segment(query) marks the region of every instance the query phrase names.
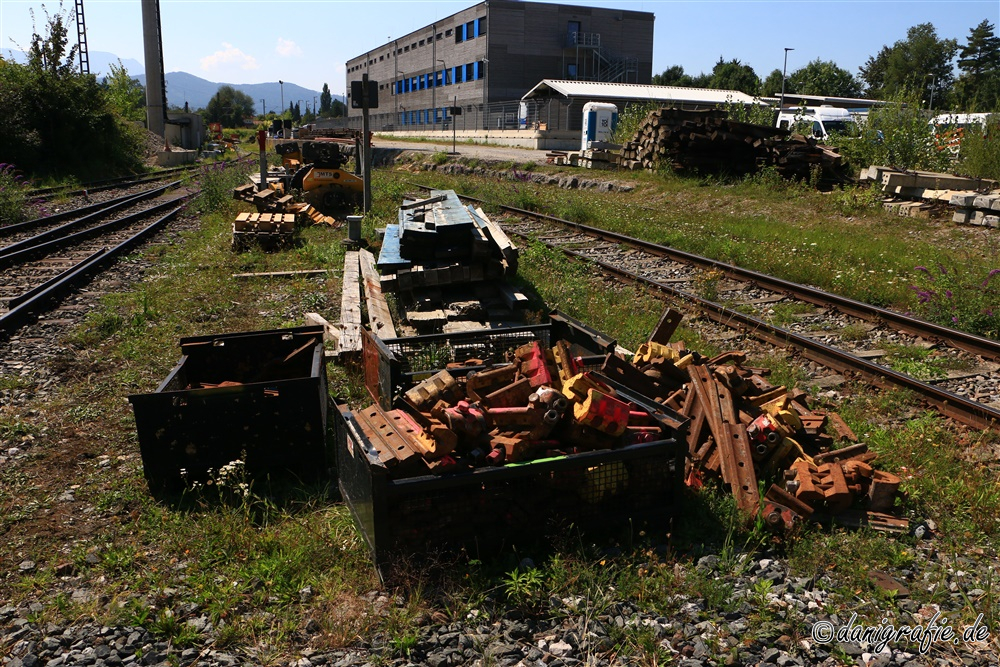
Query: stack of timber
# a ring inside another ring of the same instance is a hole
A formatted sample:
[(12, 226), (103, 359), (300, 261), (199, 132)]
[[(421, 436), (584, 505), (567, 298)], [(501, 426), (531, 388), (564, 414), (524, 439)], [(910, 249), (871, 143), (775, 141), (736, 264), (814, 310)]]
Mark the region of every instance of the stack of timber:
[(885, 166), (872, 166), (860, 173), (859, 182), (872, 184), (881, 189), (886, 196), (883, 204), (886, 209), (905, 217), (929, 218), (931, 214), (947, 205), (952, 207), (952, 219), (955, 223), (1000, 228), (1000, 185), (994, 180), (964, 177), (951, 174), (923, 171), (908, 171)]
[(654, 170), (665, 165), (676, 171), (752, 173), (763, 167), (773, 166), (783, 178), (808, 178), (819, 168), (823, 180), (841, 182), (848, 180), (843, 171), (841, 156), (833, 148), (819, 145), (811, 138), (791, 134), (783, 129), (727, 120), (726, 112), (718, 110), (692, 111), (664, 108), (649, 113), (634, 138), (623, 146), (620, 163), (623, 168)]
[(253, 204), (257, 209), (259, 213), (274, 213), (293, 214), (297, 225), (302, 226), (323, 224), (330, 226), (338, 227), (342, 224), (331, 216), (325, 215), (309, 204), (304, 202), (296, 202), (291, 194), (283, 194), (283, 184), (279, 182), (270, 184), (265, 190), (258, 191), (256, 185), (252, 183), (239, 186), (233, 189), (233, 199)]

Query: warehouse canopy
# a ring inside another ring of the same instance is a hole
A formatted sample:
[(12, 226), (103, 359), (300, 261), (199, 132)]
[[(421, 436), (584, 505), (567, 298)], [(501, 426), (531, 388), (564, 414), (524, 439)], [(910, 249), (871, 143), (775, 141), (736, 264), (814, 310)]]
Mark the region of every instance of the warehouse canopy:
[(521, 98), (524, 99), (564, 98), (570, 100), (577, 98), (635, 101), (651, 101), (689, 105), (717, 106), (728, 102), (746, 104), (761, 104), (761, 101), (739, 91), (637, 84), (544, 79)]

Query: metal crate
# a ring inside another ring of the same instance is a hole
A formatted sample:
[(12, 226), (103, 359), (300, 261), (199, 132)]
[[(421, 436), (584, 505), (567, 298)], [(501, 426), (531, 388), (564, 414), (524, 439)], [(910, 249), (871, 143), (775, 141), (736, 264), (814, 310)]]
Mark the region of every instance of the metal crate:
[[(186, 481), (204, 481), (229, 462), (242, 458), (249, 478), (286, 477), (307, 482), (323, 478), (333, 463), (334, 453), (328, 450), (326, 439), (328, 395), (321, 327), (302, 327), (289, 329), (181, 338), (182, 358), (154, 393), (128, 396), (134, 410), (145, 477), (152, 493), (178, 490)], [(191, 385), (227, 381), (240, 384), (224, 387), (188, 389)]]
[[(661, 441), (442, 475), (391, 479), (352, 413), (342, 406), (335, 421), (337, 465), (340, 491), (369, 547), (380, 574), (386, 575), (398, 558), (444, 549), (463, 548), (480, 557), (498, 549), (572, 528), (591, 534), (667, 527), (678, 506), (682, 482), (687, 420), (668, 408), (623, 391), (624, 396), (657, 413), (657, 420), (671, 436)], [(383, 409), (391, 409), (399, 395), (424, 378), (452, 363), (478, 359), (487, 364), (503, 362), (507, 353), (535, 339), (547, 345), (564, 339), (598, 359), (617, 348), (616, 342), (572, 319), (554, 311), (545, 325), (382, 340), (365, 332), (363, 342), (366, 387)], [(451, 372), (463, 374), (477, 367), (464, 366)]]
[(441, 476), (425, 476), (394, 480), (388, 478), (376, 452), (349, 410), (342, 409), (336, 423), (339, 488), (383, 578), (389, 576), (394, 564), (413, 555), (464, 548), (475, 557), (491, 556), (506, 547), (531, 542), (544, 536), (571, 530), (600, 535), (666, 530), (678, 509), (682, 484), (684, 446), (675, 438), (609, 450), (602, 450)]

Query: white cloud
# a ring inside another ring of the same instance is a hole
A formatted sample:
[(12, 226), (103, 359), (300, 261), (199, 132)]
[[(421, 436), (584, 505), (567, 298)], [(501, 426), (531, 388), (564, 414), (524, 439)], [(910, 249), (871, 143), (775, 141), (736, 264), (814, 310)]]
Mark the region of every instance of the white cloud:
[(241, 50), (226, 42), (222, 42), (223, 49), (200, 59), (201, 68), (204, 70), (211, 70), (219, 68), (221, 66), (234, 64), (245, 70), (251, 70), (258, 69), (259, 65), (254, 57), (241, 51)]
[(303, 53), (302, 49), (293, 41), (279, 37), (275, 49), (276, 53), (280, 56), (285, 57), (290, 57), (301, 56)]

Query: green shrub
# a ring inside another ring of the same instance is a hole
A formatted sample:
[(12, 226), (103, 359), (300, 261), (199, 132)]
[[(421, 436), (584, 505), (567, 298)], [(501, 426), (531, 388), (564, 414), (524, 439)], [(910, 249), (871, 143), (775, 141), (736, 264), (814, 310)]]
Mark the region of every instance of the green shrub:
[(856, 170), (873, 165), (890, 165), (898, 168), (937, 171), (948, 171), (951, 166), (951, 157), (948, 151), (939, 151), (933, 140), (925, 113), (921, 110), (919, 98), (914, 95), (901, 95), (890, 100), (884, 106), (871, 108), (867, 120), (860, 124), (857, 136), (847, 135), (833, 135), (828, 142), (838, 148)]
[(972, 177), (1000, 180), (1000, 114), (993, 114), (988, 117), (985, 126), (974, 125), (965, 129), (961, 145), (959, 161), (956, 172)]
[(436, 151), (431, 157), (431, 161), (436, 165), (443, 165), (449, 161), (449, 157), (447, 153), (443, 151)]
[(28, 188), (23, 177), (18, 173), (13, 165), (0, 163), (0, 225), (21, 222), (25, 216), (25, 205), (27, 200)]
[(636, 103), (626, 104), (624, 110), (619, 114), (618, 123), (612, 135), (612, 142), (622, 144), (633, 140), (649, 113), (664, 106), (654, 102)]
[(741, 122), (770, 127), (774, 127), (777, 117), (777, 110), (755, 97), (753, 104), (747, 105), (733, 102), (732, 97), (728, 95), (724, 108), (727, 113), (727, 118), (732, 121)]
[(249, 175), (253, 170), (256, 161), (250, 159), (244, 159), (237, 162), (219, 162), (206, 165), (201, 168), (199, 179), (202, 191), (198, 201), (198, 210), (202, 213), (217, 213), (230, 214), (236, 212), (236, 202), (233, 198), (232, 189), (247, 182)]
[(879, 187), (872, 185), (867, 187), (861, 186), (854, 186), (846, 187), (834, 193), (832, 197), (834, 206), (841, 214), (849, 216), (876, 209), (880, 206), (884, 195)]
[(959, 265), (946, 266), (939, 264), (934, 270), (920, 265), (916, 267), (917, 284), (911, 286), (918, 299), (916, 310), (919, 315), (933, 322), (991, 338), (1000, 337), (1000, 277), (1000, 269), (993, 269), (984, 276), (975, 274)]

